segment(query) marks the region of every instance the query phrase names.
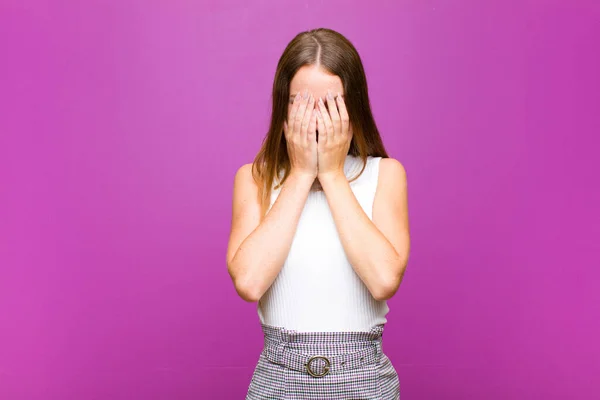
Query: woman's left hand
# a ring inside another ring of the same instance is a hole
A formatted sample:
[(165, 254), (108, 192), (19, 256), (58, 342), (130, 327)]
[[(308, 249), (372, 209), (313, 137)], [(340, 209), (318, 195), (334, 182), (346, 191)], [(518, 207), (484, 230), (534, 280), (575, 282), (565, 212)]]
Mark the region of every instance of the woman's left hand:
[(352, 138), (352, 132), (346, 107), (342, 96), (338, 93), (335, 99), (330, 90), (326, 98), (328, 110), (321, 98), (318, 102), (317, 122), (318, 136), (317, 150), (318, 156), (318, 178), (322, 178), (333, 175), (340, 174), (344, 176), (344, 166)]

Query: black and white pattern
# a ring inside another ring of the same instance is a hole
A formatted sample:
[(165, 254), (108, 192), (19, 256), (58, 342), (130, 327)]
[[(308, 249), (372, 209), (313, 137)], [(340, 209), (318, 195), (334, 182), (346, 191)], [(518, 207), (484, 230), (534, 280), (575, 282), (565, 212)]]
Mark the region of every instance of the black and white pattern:
[[(302, 332), (261, 324), (264, 334), (264, 346), (253, 374), (245, 400), (399, 400), (399, 380), (397, 372), (389, 359), (382, 351), (383, 324), (375, 326), (368, 332)], [(327, 358), (315, 358), (309, 363), (310, 357), (319, 355)], [(314, 375), (324, 376), (313, 376), (309, 371), (307, 363)]]

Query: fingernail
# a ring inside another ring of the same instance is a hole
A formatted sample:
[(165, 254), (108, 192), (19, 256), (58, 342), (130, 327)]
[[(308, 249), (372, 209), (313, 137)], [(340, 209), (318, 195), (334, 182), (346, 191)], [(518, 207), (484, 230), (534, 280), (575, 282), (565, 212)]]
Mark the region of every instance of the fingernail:
[(308, 97), (308, 90), (305, 90), (303, 95), (303, 99), (307, 99)]
[(295, 101), (299, 100), (301, 98), (301, 94), (302, 93), (298, 92), (295, 97)]
[(328, 89), (327, 94), (327, 95), (329, 99), (333, 99), (333, 95), (331, 91), (331, 90)]

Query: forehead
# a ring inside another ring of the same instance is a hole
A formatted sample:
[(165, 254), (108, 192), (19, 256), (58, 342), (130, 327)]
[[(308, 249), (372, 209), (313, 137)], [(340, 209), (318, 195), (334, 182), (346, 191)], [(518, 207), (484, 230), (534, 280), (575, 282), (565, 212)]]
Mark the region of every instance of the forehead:
[(343, 88), (342, 82), (339, 77), (328, 72), (318, 66), (310, 65), (312, 66), (304, 66), (299, 69), (290, 82), (290, 94), (295, 94), (300, 91), (307, 89), (315, 95), (318, 96), (324, 96), (329, 88), (330, 89), (335, 92), (342, 92)]

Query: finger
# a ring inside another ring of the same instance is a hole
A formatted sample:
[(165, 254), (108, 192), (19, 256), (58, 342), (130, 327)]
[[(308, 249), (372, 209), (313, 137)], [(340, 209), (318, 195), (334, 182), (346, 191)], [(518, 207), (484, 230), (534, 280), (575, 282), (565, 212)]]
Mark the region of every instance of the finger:
[(314, 109), (314, 98), (311, 93), (309, 96), (308, 102), (302, 123), (301, 128), (301, 135), (303, 138), (307, 138), (307, 132), (312, 116), (312, 112)]
[(317, 112), (313, 107), (311, 114), (311, 116), (307, 134), (307, 136), (309, 143), (312, 143), (316, 141), (317, 118)]
[(322, 114), (320, 110), (316, 110), (317, 118), (317, 128), (318, 142), (322, 145), (323, 145), (327, 143), (327, 133)]
[(323, 133), (327, 135), (329, 137), (333, 137), (333, 127), (329, 113), (322, 99), (320, 99), (319, 106), (319, 108), (323, 122), (324, 131)]
[(338, 92), (336, 99), (338, 107), (341, 123), (341, 133), (344, 134), (348, 133), (349, 125), (349, 117), (345, 103), (343, 98), (341, 94)]
[(288, 130), (287, 134), (291, 134), (292, 132), (291, 133), (289, 129), (290, 127), (293, 131), (294, 125), (295, 117), (297, 113), (301, 97), (300, 91), (294, 98), (291, 110), (288, 117), (288, 121), (287, 126)]
[(333, 136), (341, 134), (341, 124), (340, 115), (338, 111), (336, 103), (332, 92), (328, 89), (327, 96), (327, 104), (328, 108), (333, 129)]
[(309, 99), (308, 90), (305, 90), (302, 96), (302, 101), (301, 99), (296, 115), (295, 113), (294, 126), (294, 133), (299, 133), (301, 129), (302, 122), (304, 118), (304, 115), (306, 111), (307, 105)]

